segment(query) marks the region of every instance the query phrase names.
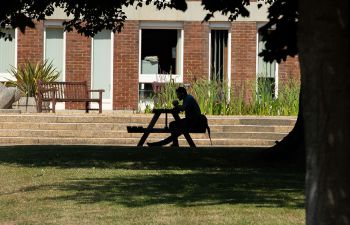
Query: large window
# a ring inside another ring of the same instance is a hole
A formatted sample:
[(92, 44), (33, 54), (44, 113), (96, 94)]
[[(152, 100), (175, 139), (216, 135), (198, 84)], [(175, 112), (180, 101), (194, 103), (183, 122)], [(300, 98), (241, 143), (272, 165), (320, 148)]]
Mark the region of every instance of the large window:
[(141, 23), (140, 36), (140, 57), (139, 92), (140, 108), (143, 109), (145, 105), (153, 104), (151, 98), (154, 94), (153, 89), (153, 83), (162, 83), (172, 81), (179, 83), (183, 82), (183, 34), (182, 23), (174, 22), (155, 23), (151, 22)]
[(210, 78), (211, 80), (215, 80), (222, 83), (227, 80), (228, 62), (228, 30), (216, 30), (212, 29), (211, 32), (211, 48), (210, 50), (211, 54), (210, 59)]
[(11, 78), (9, 71), (11, 67), (12, 66), (16, 67), (16, 34), (15, 29), (2, 29), (1, 31), (4, 33), (10, 34), (12, 38), (12, 41), (8, 40), (6, 40), (3, 38), (0, 39), (0, 81), (6, 81), (6, 80)]
[(64, 55), (65, 55), (64, 37), (64, 33), (63, 28), (46, 27), (45, 38), (45, 59), (49, 62), (51, 62), (54, 67), (60, 74), (58, 81), (64, 81), (65, 79), (64, 75), (65, 73), (65, 62), (64, 64), (65, 59)]
[(142, 29), (141, 60), (141, 74), (181, 74), (181, 34), (181, 30), (171, 29)]
[[(271, 62), (265, 62), (262, 57), (258, 56), (257, 63), (257, 90), (259, 95), (265, 94), (264, 95), (268, 94), (273, 97), (277, 97), (277, 63), (275, 62), (269, 63)], [(262, 41), (262, 37), (258, 33), (258, 49), (257, 54), (258, 54), (263, 50), (265, 49), (265, 42)]]

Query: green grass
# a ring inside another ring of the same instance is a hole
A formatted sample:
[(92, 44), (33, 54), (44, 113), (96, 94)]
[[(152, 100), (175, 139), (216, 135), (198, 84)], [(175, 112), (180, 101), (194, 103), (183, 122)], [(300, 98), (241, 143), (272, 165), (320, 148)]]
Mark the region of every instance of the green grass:
[(66, 225), (89, 224), (176, 224), (186, 225), (203, 224), (258, 224), (275, 225), (304, 224), (304, 170), (290, 162), (268, 159), (268, 149), (250, 148), (199, 148), (195, 149), (183, 148), (176, 150), (165, 148), (152, 149), (124, 147), (60, 146), (20, 146), (18, 147), (0, 147), (0, 224), (62, 224)]

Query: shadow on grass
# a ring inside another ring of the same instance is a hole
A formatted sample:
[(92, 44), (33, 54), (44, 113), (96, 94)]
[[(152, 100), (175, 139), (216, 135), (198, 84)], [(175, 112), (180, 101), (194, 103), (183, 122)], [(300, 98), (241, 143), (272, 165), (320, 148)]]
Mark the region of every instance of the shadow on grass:
[(65, 184), (60, 183), (56, 185), (48, 187), (43, 186), (35, 187), (35, 189), (57, 189), (71, 194), (57, 197), (45, 198), (45, 200), (64, 201), (75, 201), (82, 204), (91, 204), (103, 202), (114, 204), (120, 204), (129, 207), (141, 207), (159, 204), (169, 204), (186, 207), (205, 205), (234, 204), (253, 204), (259, 207), (276, 207), (299, 208), (304, 207), (304, 199), (301, 197), (303, 192), (303, 184), (299, 177), (290, 175), (258, 173), (249, 171), (245, 172), (229, 172), (197, 172), (189, 174), (164, 174), (160, 175), (116, 177), (105, 179), (93, 179), (71, 180)]
[(150, 169), (185, 169), (208, 168), (277, 168), (284, 170), (299, 170), (303, 171), (303, 168), (292, 161), (280, 160), (270, 157), (268, 148), (220, 148), (216, 147), (210, 148), (143, 148), (131, 147), (109, 146), (34, 146), (4, 146), (0, 147), (0, 163), (15, 164), (31, 167), (45, 167), (74, 168), (89, 168), (93, 167), (100, 168)]
[[(259, 207), (275, 207), (304, 208), (303, 194), (304, 190), (304, 171), (292, 163), (266, 160), (260, 156), (269, 149), (261, 148), (199, 148), (195, 149), (185, 148), (176, 149), (160, 148), (156, 149), (123, 147), (87, 146), (18, 146), (17, 147), (0, 147), (0, 164), (14, 164), (27, 167), (87, 168), (100, 168), (140, 170), (140, 172), (102, 178), (90, 176), (78, 180), (72, 179), (48, 185), (40, 185), (27, 187), (22, 190), (24, 192), (56, 190), (63, 194), (53, 197), (47, 197), (42, 200), (57, 201), (73, 201), (83, 204), (103, 203), (112, 204), (119, 204), (129, 207), (140, 207), (161, 204), (169, 204), (188, 207), (203, 205), (236, 204), (253, 204)], [(150, 170), (160, 170), (156, 172)]]

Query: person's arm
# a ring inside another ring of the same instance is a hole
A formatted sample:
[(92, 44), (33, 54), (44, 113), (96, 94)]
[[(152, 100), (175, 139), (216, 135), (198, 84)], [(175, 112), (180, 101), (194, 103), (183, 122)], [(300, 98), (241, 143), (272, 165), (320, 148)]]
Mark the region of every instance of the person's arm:
[(172, 103), (174, 107), (174, 109), (181, 111), (184, 111), (185, 110), (185, 106), (183, 105), (179, 105), (179, 104), (178, 100), (174, 100)]

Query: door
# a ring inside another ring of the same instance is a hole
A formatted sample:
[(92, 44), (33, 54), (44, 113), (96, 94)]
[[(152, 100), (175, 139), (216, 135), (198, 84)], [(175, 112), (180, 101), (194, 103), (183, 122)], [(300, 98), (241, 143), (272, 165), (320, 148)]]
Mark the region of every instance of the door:
[[(92, 48), (92, 80), (91, 78), (92, 84), (92, 89), (104, 89), (105, 91), (103, 94), (103, 109), (112, 110), (112, 61), (113, 63), (112, 55), (113, 57), (112, 32), (110, 31), (104, 30), (95, 35), (93, 39)], [(95, 98), (99, 97), (96, 92), (91, 95)]]

